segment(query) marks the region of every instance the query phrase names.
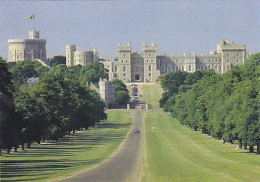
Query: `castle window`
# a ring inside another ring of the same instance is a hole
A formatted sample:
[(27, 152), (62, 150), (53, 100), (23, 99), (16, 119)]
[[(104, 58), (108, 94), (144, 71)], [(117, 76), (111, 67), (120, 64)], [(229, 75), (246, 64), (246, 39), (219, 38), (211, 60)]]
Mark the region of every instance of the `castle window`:
[(239, 61), (239, 59), (237, 59), (237, 64)]
[(117, 73), (117, 67), (116, 65), (115, 70)]
[(209, 70), (211, 68), (209, 64), (208, 67)]
[(239, 56), (239, 53), (237, 53), (237, 56)]
[(182, 68), (181, 71), (184, 71), (184, 66), (182, 64)]
[(125, 58), (125, 53), (124, 56)]
[(127, 64), (127, 59), (126, 62)]
[(125, 72), (123, 75), (124, 76), (126, 76)]
[(123, 64), (123, 59), (122, 62)]
[(124, 65), (123, 69), (124, 73), (126, 71), (126, 67)]
[(189, 71), (191, 71), (191, 65), (189, 65)]
[(149, 73), (149, 76), (151, 76), (151, 73)]
[(149, 65), (149, 71), (151, 71), (151, 65)]
[(219, 67), (219, 71), (221, 71), (221, 64)]
[(147, 62), (148, 64), (148, 59)]

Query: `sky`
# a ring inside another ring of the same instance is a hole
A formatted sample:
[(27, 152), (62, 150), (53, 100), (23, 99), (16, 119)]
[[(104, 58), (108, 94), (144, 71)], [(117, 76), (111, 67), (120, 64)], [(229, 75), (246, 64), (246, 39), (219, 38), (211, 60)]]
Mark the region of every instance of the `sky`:
[(86, 50), (90, 48), (98, 48), (101, 57), (113, 57), (117, 56), (117, 46), (119, 42), (124, 43), (131, 43), (133, 51), (141, 51), (143, 42), (150, 44), (154, 42), (157, 46), (158, 54), (171, 54), (180, 55), (184, 53), (190, 53), (194, 52), (198, 54), (207, 53), (212, 50), (216, 50), (216, 44), (221, 42), (223, 38), (233, 41), (236, 43), (246, 45), (248, 49), (254, 53), (260, 51), (260, 0), (237, 0), (233, 1), (217, 0), (199, 0), (193, 1), (187, 0), (177, 1), (0, 1), (0, 56), (7, 58), (8, 50), (8, 39), (19, 38), (28, 38), (28, 31), (33, 29), (33, 20), (26, 19), (30, 15), (35, 13), (36, 30), (40, 30), (40, 38), (47, 39), (46, 49), (48, 58), (58, 55), (65, 55), (65, 46), (68, 44), (75, 44), (78, 50)]

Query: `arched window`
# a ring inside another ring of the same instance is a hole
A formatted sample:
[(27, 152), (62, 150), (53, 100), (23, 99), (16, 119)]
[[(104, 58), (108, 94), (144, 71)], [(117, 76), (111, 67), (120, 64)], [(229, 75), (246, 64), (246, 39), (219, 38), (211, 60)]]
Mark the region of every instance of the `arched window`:
[(123, 67), (123, 71), (125, 72), (126, 71), (126, 67), (124, 65)]
[(151, 65), (149, 65), (149, 71), (151, 71)]

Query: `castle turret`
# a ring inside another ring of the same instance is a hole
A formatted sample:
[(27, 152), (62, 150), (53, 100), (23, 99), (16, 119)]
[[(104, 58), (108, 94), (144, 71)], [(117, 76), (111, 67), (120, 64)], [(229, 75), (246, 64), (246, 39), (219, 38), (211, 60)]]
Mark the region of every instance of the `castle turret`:
[(29, 31), (29, 39), (39, 39), (39, 31)]
[(120, 64), (118, 70), (117, 68), (118, 74), (118, 78), (120, 79), (124, 82), (131, 82), (131, 54), (132, 48), (130, 43), (123, 45), (119, 43), (118, 46), (118, 60)]
[(156, 45), (153, 43), (150, 45), (145, 44), (147, 43), (143, 43), (142, 49), (144, 62), (144, 81), (147, 82), (156, 82), (156, 80), (159, 75), (157, 73), (157, 62), (156, 64), (157, 49)]
[(66, 66), (70, 67), (68, 66), (74, 66), (74, 53), (76, 50), (76, 45), (66, 45)]
[(107, 108), (110, 104), (114, 104), (115, 102), (115, 97), (114, 99), (115, 93), (114, 87), (112, 83), (106, 79), (101, 79), (100, 77), (100, 80), (98, 84), (99, 86), (99, 92), (101, 97), (105, 103)]

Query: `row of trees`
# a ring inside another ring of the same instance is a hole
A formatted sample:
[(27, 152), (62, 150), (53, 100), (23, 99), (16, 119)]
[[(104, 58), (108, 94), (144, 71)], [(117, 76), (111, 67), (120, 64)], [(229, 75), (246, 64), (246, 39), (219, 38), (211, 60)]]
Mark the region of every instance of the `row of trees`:
[[(102, 77), (107, 77), (107, 73), (102, 64), (97, 63), (84, 67), (77, 66), (68, 68), (64, 64), (59, 64), (50, 69), (43, 66), (36, 62), (26, 61), (20, 62), (14, 65), (13, 64), (7, 65), (1, 58), (0, 63), (0, 124), (1, 128), (0, 149), (7, 149), (8, 154), (14, 146), (15, 152), (20, 144), (23, 150), (25, 142), (29, 148), (30, 144), (35, 141), (39, 143), (42, 140), (56, 140), (69, 132), (92, 126), (96, 123), (106, 119), (106, 114), (104, 111), (104, 103), (97, 92), (86, 87), (87, 83), (98, 81), (97, 76)], [(31, 77), (39, 78), (36, 84), (28, 86), (27, 81)], [(95, 75), (91, 74), (93, 72), (97, 73)]]
[(240, 148), (244, 145), (245, 150), (249, 146), (250, 152), (254, 152), (254, 146), (257, 146), (257, 153), (260, 153), (260, 133), (259, 110), (258, 105), (260, 102), (259, 94), (258, 94), (260, 87), (259, 83), (260, 53), (257, 53), (249, 58), (244, 65), (234, 67), (229, 71), (223, 74), (216, 74), (211, 71), (207, 72), (203, 71), (197, 71), (193, 73), (178, 72), (166, 74), (161, 80), (161, 84), (165, 91), (161, 100), (160, 101), (161, 106), (167, 111), (171, 112), (173, 116), (178, 118), (181, 123), (190, 127), (196, 130), (201, 130), (202, 133), (210, 135), (218, 139), (223, 139), (223, 141), (233, 143), (237, 140)]

